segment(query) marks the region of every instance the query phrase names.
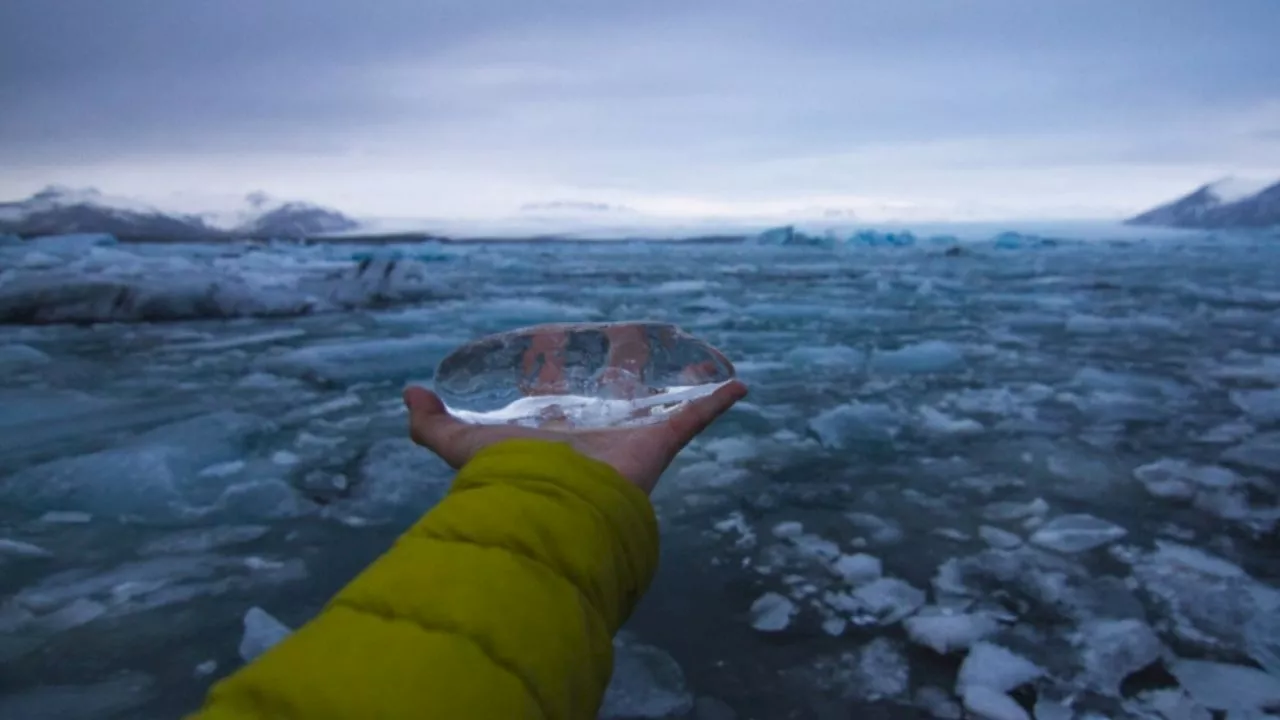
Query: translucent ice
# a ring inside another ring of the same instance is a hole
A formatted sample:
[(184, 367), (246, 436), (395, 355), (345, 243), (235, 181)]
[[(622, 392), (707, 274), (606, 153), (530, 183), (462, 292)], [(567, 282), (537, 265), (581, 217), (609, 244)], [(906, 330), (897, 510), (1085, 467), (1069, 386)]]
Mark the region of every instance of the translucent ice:
[(638, 720), (652, 718), (684, 717), (693, 706), (693, 698), (686, 688), (683, 672), (675, 660), (667, 653), (656, 647), (640, 643), (625, 632), (614, 639), (614, 669), (599, 712), (601, 720)]
[(255, 606), (248, 610), (243, 619), (244, 632), (238, 648), (239, 655), (246, 662), (252, 661), (288, 636), (293, 631), (263, 609)]
[(451, 412), (465, 420), (482, 423), (594, 428), (659, 422), (689, 401), (707, 395), (734, 377), (734, 367), (718, 350), (670, 324), (639, 322), (610, 324), (592, 323), (541, 325), (482, 338), (459, 348), (442, 360), (435, 374), (435, 387)]
[(1256, 421), (1263, 423), (1280, 421), (1280, 388), (1267, 390), (1250, 390), (1234, 392), (1230, 396), (1233, 403)]
[(1124, 528), (1093, 516), (1082, 514), (1060, 516), (1050, 521), (1038, 529), (1030, 538), (1031, 542), (1039, 546), (1065, 553), (1080, 553), (1107, 544), (1125, 536), (1127, 532)]

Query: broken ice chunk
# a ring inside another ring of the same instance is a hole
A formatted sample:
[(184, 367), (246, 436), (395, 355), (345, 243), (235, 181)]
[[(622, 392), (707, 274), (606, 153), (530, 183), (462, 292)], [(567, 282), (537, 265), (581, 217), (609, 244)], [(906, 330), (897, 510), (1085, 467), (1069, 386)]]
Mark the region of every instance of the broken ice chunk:
[(960, 418), (954, 417), (934, 408), (926, 407), (921, 407), (919, 411), (921, 423), (925, 430), (940, 435), (970, 435), (983, 432), (985, 428), (982, 423), (968, 418)]
[(763, 632), (777, 632), (783, 630), (789, 626), (792, 616), (796, 613), (797, 609), (792, 601), (778, 593), (768, 592), (754, 601), (750, 609), (752, 627)]
[(293, 631), (264, 610), (256, 606), (250, 608), (243, 617), (244, 633), (238, 648), (239, 655), (246, 663), (252, 661), (288, 636)]
[(899, 696), (907, 690), (909, 682), (909, 667), (907, 659), (898, 644), (886, 637), (878, 637), (861, 648), (858, 654), (855, 682), (860, 696), (867, 701), (872, 701)]
[(1271, 432), (1255, 436), (1223, 453), (1221, 458), (1253, 469), (1280, 473), (1280, 432)]
[(53, 553), (36, 545), (29, 543), (10, 539), (0, 538), (0, 556), (7, 556), (23, 558), (48, 558), (53, 557)]
[(1001, 692), (1007, 692), (1038, 678), (1045, 672), (1042, 668), (1023, 657), (1001, 646), (982, 641), (974, 644), (960, 667), (957, 680), (957, 692), (962, 694), (968, 689), (975, 687), (985, 687)]
[(217, 670), (218, 664), (216, 660), (210, 659), (196, 665), (193, 671), (193, 675), (198, 678), (208, 676)]
[(1280, 677), (1280, 607), (1270, 612), (1259, 612), (1245, 628), (1247, 651), (1263, 668), (1276, 677)]
[(948, 693), (940, 688), (933, 686), (925, 686), (920, 688), (915, 692), (913, 700), (915, 706), (927, 712), (930, 716), (939, 720), (961, 720), (962, 714), (961, 707), (953, 701)]
[(887, 405), (854, 401), (820, 413), (809, 422), (809, 428), (824, 448), (842, 450), (864, 443), (889, 443), (900, 433), (904, 422), (902, 416)]
[(1250, 417), (1262, 423), (1280, 421), (1280, 388), (1267, 390), (1247, 390), (1232, 392), (1229, 397), (1233, 403)]
[(937, 608), (926, 608), (916, 615), (905, 620), (904, 626), (908, 636), (914, 643), (930, 648), (941, 655), (958, 650), (967, 649), (998, 631), (1001, 626), (993, 616), (983, 613), (953, 613)]
[(789, 521), (779, 523), (772, 528), (771, 532), (773, 536), (780, 539), (785, 538), (794, 538), (803, 534), (803, 525), (799, 522)]
[(1061, 702), (1042, 697), (1040, 697), (1034, 706), (1033, 713), (1035, 720), (1073, 720), (1074, 714), (1069, 706)]
[(985, 686), (974, 686), (966, 689), (962, 694), (962, 698), (965, 709), (974, 716), (983, 720), (1031, 720), (1026, 711), (1007, 694)]
[(138, 549), (138, 554), (142, 556), (168, 554), (203, 553), (222, 546), (246, 543), (257, 539), (268, 533), (269, 527), (262, 525), (227, 525), (181, 531), (161, 537), (146, 543)]
[(1280, 678), (1251, 667), (1207, 661), (1181, 659), (1170, 664), (1169, 670), (1195, 701), (1211, 710), (1262, 709), (1280, 705)]
[(1148, 486), (1148, 490), (1155, 494), (1161, 494), (1151, 489), (1151, 485), (1156, 484), (1175, 482), (1207, 489), (1229, 489), (1243, 484), (1244, 480), (1237, 474), (1225, 468), (1214, 466), (1197, 466), (1182, 460), (1166, 458), (1136, 468), (1133, 472), (1136, 479)]
[(51, 511), (43, 514), (39, 519), (40, 522), (51, 524), (81, 524), (90, 522), (93, 516), (88, 513), (72, 511)]
[(882, 573), (882, 565), (879, 559), (870, 555), (859, 553), (854, 555), (842, 555), (831, 566), (832, 571), (839, 576), (848, 584), (855, 587), (871, 582), (881, 577)]
[(852, 614), (851, 620), (856, 624), (863, 625), (873, 624), (890, 625), (908, 617), (924, 604), (926, 597), (924, 592), (897, 578), (880, 578), (855, 590), (850, 596), (856, 604), (856, 609)]
[(666, 652), (656, 647), (640, 643), (624, 632), (614, 639), (614, 669), (598, 715), (602, 720), (633, 720), (684, 717), (694, 706), (693, 696), (688, 692), (683, 672), (678, 663)]
[(741, 511), (734, 511), (727, 518), (716, 523), (713, 527), (718, 533), (736, 533), (738, 537), (735, 543), (735, 547), (744, 548), (752, 548), (756, 542), (756, 534), (747, 523)]
[(895, 350), (877, 352), (872, 356), (870, 365), (873, 370), (883, 373), (896, 373), (919, 374), (953, 372), (963, 369), (965, 362), (964, 356), (954, 344), (937, 340), (931, 340), (904, 346)]
[(983, 541), (994, 548), (1002, 550), (1007, 550), (1015, 548), (1022, 544), (1022, 538), (1015, 534), (992, 526), (982, 525), (979, 529), (979, 535)]
[(888, 545), (900, 542), (904, 539), (905, 533), (897, 522), (868, 513), (858, 512), (849, 512), (844, 515), (853, 525), (868, 534), (870, 541), (878, 545)]
[(1086, 685), (1104, 694), (1119, 697), (1121, 682), (1131, 674), (1148, 666), (1158, 660), (1163, 650), (1163, 646), (1152, 630), (1146, 623), (1133, 619), (1117, 620), (1093, 620), (1085, 623), (1074, 640), (1076, 644), (1082, 646), (1081, 661), (1084, 669), (1083, 678)]
[(1035, 516), (1041, 516), (1049, 512), (1049, 505), (1041, 498), (1037, 498), (1029, 502), (1022, 502), (1004, 501), (992, 503), (986, 506), (983, 511), (983, 517), (988, 520), (995, 521), (1006, 520), (1018, 520)]
[(1072, 514), (1057, 517), (1041, 527), (1031, 536), (1031, 542), (1041, 547), (1064, 553), (1080, 553), (1107, 544), (1125, 536), (1127, 532), (1124, 528), (1096, 517), (1085, 514)]

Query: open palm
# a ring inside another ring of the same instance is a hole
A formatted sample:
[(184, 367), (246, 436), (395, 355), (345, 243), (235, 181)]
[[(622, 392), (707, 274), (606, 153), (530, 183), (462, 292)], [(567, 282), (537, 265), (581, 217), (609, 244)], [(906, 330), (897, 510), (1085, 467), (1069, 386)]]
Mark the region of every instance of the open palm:
[(449, 414), (439, 397), (424, 388), (412, 386), (404, 391), (404, 400), (410, 412), (410, 434), (414, 441), (431, 450), (455, 468), (459, 468), (485, 447), (507, 439), (542, 439), (567, 443), (582, 455), (607, 463), (647, 493), (652, 491), (662, 473), (681, 449), (747, 393), (746, 386), (735, 380), (724, 385), (711, 394), (690, 402), (661, 422), (635, 427), (584, 430), (533, 428), (505, 425), (483, 425), (467, 423)]

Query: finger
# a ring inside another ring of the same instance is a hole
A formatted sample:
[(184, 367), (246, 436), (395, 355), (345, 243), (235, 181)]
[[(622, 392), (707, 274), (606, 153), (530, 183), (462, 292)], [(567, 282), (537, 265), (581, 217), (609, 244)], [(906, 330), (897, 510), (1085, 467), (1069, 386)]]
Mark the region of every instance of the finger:
[(701, 432), (737, 402), (747, 395), (747, 387), (741, 381), (733, 380), (721, 387), (711, 394), (693, 401), (673, 415), (666, 424), (677, 444), (677, 448), (681, 448)]
[(434, 393), (418, 386), (411, 386), (404, 391), (403, 397), (410, 414), (410, 436), (417, 443), (432, 451), (454, 467), (461, 467), (470, 457), (471, 451), (467, 436), (470, 426), (449, 414), (442, 400)]

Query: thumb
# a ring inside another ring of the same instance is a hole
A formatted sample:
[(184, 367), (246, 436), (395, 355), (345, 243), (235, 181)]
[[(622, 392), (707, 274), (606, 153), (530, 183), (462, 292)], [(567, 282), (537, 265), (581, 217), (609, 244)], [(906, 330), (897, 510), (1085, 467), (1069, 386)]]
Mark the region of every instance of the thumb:
[(405, 389), (403, 396), (410, 418), (410, 437), (417, 443), (432, 451), (454, 467), (459, 467), (467, 461), (468, 455), (463, 441), (467, 425), (449, 414), (442, 400), (434, 393), (418, 386), (412, 386)]
[(747, 395), (747, 386), (738, 380), (733, 380), (706, 396), (690, 402), (687, 406), (679, 410), (666, 422), (680, 449), (709, 426), (712, 422), (729, 409), (738, 401)]

